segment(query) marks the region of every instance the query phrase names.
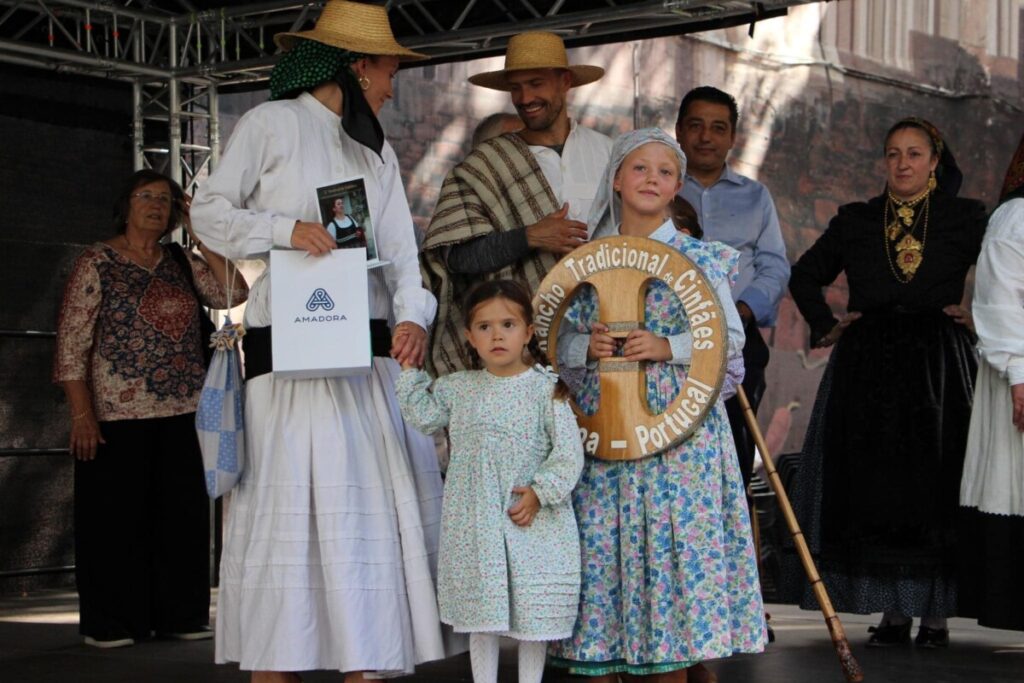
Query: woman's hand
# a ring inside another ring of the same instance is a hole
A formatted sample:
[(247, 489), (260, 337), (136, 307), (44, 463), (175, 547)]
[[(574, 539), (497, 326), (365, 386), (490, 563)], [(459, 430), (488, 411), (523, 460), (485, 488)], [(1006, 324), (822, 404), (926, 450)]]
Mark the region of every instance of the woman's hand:
[[(223, 256), (215, 252), (205, 245), (195, 234), (190, 217), (191, 196), (185, 193), (180, 205), (182, 224), (189, 237), (191, 242), (198, 250), (218, 281), (224, 289), (225, 295), (229, 289), (240, 291), (247, 289), (246, 282), (238, 269)], [(233, 303), (242, 303), (236, 299), (236, 302), (225, 300), (225, 307), (230, 308)], [(205, 301), (200, 301), (204, 306), (209, 304)]]
[(825, 348), (834, 345), (839, 339), (847, 327), (863, 315), (859, 312), (850, 312), (843, 316), (840, 320), (830, 331), (830, 332), (818, 341), (817, 347)]
[(1013, 410), (1012, 417), (1013, 424), (1019, 431), (1024, 432), (1024, 384), (1011, 385), (1011, 394)]
[(97, 421), (91, 412), (76, 419), (72, 419), (72, 424), (69, 447), (72, 455), (77, 459), (83, 461), (92, 461), (95, 457), (98, 444), (105, 443)]
[(516, 503), (508, 510), (508, 514), (512, 521), (519, 526), (526, 527), (530, 525), (541, 507), (539, 499), (532, 487), (525, 486), (523, 487), (513, 487), (512, 492), (521, 496), (520, 500)]
[(409, 321), (404, 321), (397, 325), (393, 334), (390, 354), (404, 369), (413, 367), (418, 368), (423, 365), (426, 345), (426, 331), (418, 325)]
[(71, 418), (71, 427), (69, 449), (72, 455), (79, 460), (87, 461), (94, 460), (98, 444), (105, 443), (93, 410), (93, 403), (91, 390), (85, 380), (66, 380), (61, 383), (68, 400), (68, 407)]
[(672, 355), (671, 347), (667, 339), (658, 336), (647, 330), (635, 329), (627, 335), (623, 349), (623, 354), (626, 359), (632, 361), (646, 360), (651, 361), (671, 361)]
[(294, 249), (303, 250), (313, 256), (321, 256), (336, 248), (336, 242), (322, 224), (312, 222), (296, 221), (291, 237), (291, 245)]
[(607, 333), (609, 329), (604, 323), (596, 322), (592, 327), (587, 353), (588, 360), (597, 360), (613, 356), (616, 346), (616, 340)]
[(949, 305), (942, 308), (943, 312), (954, 319), (954, 321), (968, 328), (971, 332), (975, 332), (973, 317), (970, 310), (959, 305)]
[(201, 242), (195, 234), (193, 228), (190, 216), (190, 209), (192, 198), (189, 194), (184, 194), (178, 205), (181, 224), (184, 228), (189, 237), (191, 242), (196, 245), (200, 245)]

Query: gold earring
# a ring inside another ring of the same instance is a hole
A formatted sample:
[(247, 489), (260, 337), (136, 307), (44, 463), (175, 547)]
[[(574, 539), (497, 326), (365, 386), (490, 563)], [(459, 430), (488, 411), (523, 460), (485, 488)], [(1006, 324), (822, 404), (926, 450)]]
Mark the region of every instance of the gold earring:
[(927, 185), (928, 191), (933, 191), (937, 186), (937, 181), (933, 170), (930, 174)]
[(367, 91), (370, 87), (371, 83), (369, 79), (365, 75), (361, 75), (358, 79), (358, 83), (363, 91)]

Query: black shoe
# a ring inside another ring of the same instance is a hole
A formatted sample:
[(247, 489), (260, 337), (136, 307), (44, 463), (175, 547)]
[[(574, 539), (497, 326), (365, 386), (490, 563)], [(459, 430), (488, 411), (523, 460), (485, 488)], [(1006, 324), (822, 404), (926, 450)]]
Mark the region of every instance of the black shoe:
[(887, 624), (869, 628), (868, 631), (872, 634), (867, 643), (867, 647), (890, 647), (909, 643), (910, 639), (910, 633), (912, 622), (908, 621), (907, 623), (900, 625)]
[(934, 629), (921, 625), (914, 642), (916, 646), (921, 648), (932, 649), (949, 646), (949, 634), (948, 629)]

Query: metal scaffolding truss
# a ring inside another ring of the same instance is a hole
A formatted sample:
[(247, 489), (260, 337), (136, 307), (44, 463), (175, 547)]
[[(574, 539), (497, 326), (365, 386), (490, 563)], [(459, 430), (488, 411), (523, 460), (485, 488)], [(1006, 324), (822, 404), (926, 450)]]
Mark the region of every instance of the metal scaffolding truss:
[[(274, 33), (311, 26), (325, 2), (285, 0), (207, 7), (213, 3), (185, 0), (0, 0), (0, 60), (64, 71), (82, 72), (114, 78), (175, 78), (184, 83), (238, 83), (266, 78), (275, 60)], [(561, 33), (569, 45), (632, 39), (656, 34), (683, 33), (751, 22), (784, 13), (789, 6), (806, 4), (812, 0), (716, 0), (474, 0), (390, 0), (386, 3), (398, 40), (442, 62), (501, 53), (508, 36), (527, 30), (548, 30)]]
[[(217, 94), (220, 87), (250, 84), (266, 79), (276, 59), (273, 34), (311, 27), (325, 2), (273, 0), (224, 6), (199, 0), (0, 0), (0, 62), (132, 82), (135, 112), (133, 131), (136, 167), (160, 167), (190, 190), (202, 169), (215, 163), (218, 146)], [(560, 32), (569, 46), (574, 46), (690, 32), (750, 23), (785, 13), (789, 6), (808, 3), (812, 0), (716, 0), (389, 0), (386, 4), (398, 41), (430, 56), (434, 63), (501, 54), (509, 36), (529, 29)], [(154, 136), (152, 130), (167, 131)]]

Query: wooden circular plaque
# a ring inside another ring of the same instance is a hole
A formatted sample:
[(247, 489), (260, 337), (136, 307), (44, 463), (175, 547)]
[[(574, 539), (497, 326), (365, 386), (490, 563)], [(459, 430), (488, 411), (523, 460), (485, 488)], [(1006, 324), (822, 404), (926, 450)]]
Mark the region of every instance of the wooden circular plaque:
[(566, 255), (545, 277), (534, 298), (535, 335), (557, 372), (557, 335), (566, 309), (576, 289), (585, 282), (593, 286), (598, 296), (599, 320), (610, 327), (610, 336), (624, 339), (631, 330), (644, 327), (646, 283), (660, 279), (677, 295), (687, 317), (693, 342), (691, 365), (679, 393), (663, 413), (655, 415), (648, 410), (644, 364), (617, 357), (600, 360), (600, 403), (595, 415), (585, 415), (573, 401), (586, 454), (603, 460), (633, 460), (660, 453), (691, 436), (716, 401), (725, 375), (727, 351), (727, 325), (715, 291), (696, 264), (673, 248), (649, 238), (618, 236), (595, 240)]

